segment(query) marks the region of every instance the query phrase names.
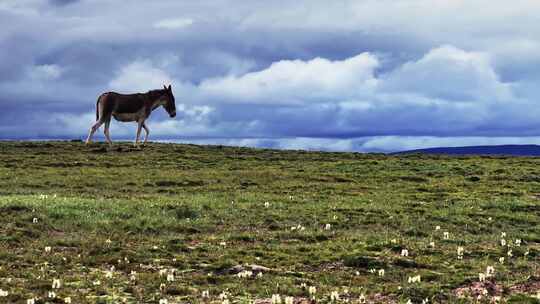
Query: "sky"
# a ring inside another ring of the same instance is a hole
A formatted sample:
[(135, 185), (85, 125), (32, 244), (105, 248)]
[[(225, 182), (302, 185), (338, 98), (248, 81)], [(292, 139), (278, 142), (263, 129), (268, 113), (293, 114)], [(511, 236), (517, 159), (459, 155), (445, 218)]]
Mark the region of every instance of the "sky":
[[(95, 118), (95, 102), (100, 93), (111, 91), (122, 93), (144, 92), (171, 84), (176, 99), (177, 117), (171, 120), (162, 108), (155, 110), (149, 119), (150, 139), (157, 140), (289, 149), (373, 152), (387, 152), (427, 147), (500, 144), (540, 144), (540, 26), (540, 0), (368, 0), (227, 1), (41, 0), (0, 0), (0, 139), (84, 139)], [(135, 123), (113, 122), (110, 130), (113, 140), (135, 138)]]

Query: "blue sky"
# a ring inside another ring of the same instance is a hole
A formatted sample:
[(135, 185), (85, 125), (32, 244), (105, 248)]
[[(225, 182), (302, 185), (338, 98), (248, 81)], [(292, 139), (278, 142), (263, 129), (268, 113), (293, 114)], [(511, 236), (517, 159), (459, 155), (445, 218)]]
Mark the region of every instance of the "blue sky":
[[(95, 100), (100, 93), (113, 90), (126, 93), (147, 91), (171, 83), (176, 97), (178, 116), (172, 121), (161, 108), (153, 113), (148, 123), (152, 139), (296, 149), (318, 149), (338, 151), (391, 151), (426, 147), (513, 143), (540, 143), (540, 111), (537, 100), (540, 94), (540, 22), (538, 1), (460, 0), (255, 1), (218, 1), (0, 0), (0, 139), (35, 138), (84, 138), (94, 119)], [(111, 133), (113, 139), (132, 139), (136, 125), (113, 122)]]

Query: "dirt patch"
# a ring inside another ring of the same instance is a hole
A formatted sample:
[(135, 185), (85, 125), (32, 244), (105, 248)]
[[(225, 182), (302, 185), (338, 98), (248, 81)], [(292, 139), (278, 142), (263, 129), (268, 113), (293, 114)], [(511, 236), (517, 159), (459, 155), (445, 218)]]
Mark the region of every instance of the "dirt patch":
[(7, 214), (27, 213), (32, 212), (32, 209), (26, 206), (16, 205), (9, 205), (1, 207), (0, 208), (0, 214), (6, 215)]
[(90, 152), (93, 153), (105, 153), (107, 152), (107, 148), (105, 147), (101, 147), (99, 148), (91, 149)]
[(165, 180), (163, 181), (159, 181), (155, 182), (155, 185), (159, 187), (190, 187), (203, 186), (204, 182), (199, 180), (195, 180), (175, 181), (169, 181)]
[(453, 294), (460, 298), (471, 297), (476, 298), (479, 296), (500, 296), (503, 291), (503, 287), (492, 280), (487, 280), (483, 282), (476, 281), (464, 286), (458, 288), (453, 291)]
[[(309, 298), (295, 297), (293, 301), (294, 304), (305, 304), (318, 303), (314, 300), (308, 299)], [(272, 299), (270, 298), (267, 298), (263, 299), (258, 299), (254, 300), (253, 304), (270, 304), (272, 303)]]
[(423, 177), (417, 176), (402, 176), (398, 178), (404, 181), (419, 183), (425, 183), (429, 182), (429, 179)]
[(509, 288), (510, 292), (524, 293), (527, 294), (535, 294), (540, 291), (540, 277), (536, 276), (534, 276), (529, 278), (526, 282), (517, 284), (512, 286)]

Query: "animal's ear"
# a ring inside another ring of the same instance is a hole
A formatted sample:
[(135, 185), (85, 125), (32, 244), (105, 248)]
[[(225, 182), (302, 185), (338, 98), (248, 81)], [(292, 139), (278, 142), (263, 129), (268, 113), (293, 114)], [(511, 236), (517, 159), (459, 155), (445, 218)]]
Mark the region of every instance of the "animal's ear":
[(166, 91), (167, 89), (166, 85), (163, 85), (163, 87)]
[(171, 84), (169, 84), (168, 89), (170, 92), (172, 88), (171, 89)]

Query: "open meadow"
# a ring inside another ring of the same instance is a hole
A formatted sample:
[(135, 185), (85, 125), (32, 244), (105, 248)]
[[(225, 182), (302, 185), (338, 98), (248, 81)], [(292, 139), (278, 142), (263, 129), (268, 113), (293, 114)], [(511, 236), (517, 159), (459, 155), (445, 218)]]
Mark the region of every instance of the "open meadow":
[(117, 144), (111, 151), (101, 144), (86, 146), (79, 142), (0, 142), (0, 303), (69, 303), (272, 303), (348, 302), (357, 303), (490, 303), (498, 301), (512, 303), (540, 303), (540, 238), (540, 159), (523, 157), (461, 157), (312, 152), (152, 143), (138, 150), (128, 143)]

